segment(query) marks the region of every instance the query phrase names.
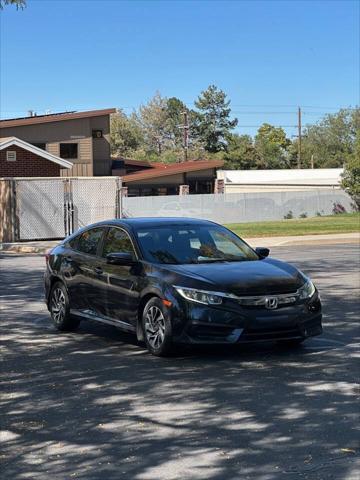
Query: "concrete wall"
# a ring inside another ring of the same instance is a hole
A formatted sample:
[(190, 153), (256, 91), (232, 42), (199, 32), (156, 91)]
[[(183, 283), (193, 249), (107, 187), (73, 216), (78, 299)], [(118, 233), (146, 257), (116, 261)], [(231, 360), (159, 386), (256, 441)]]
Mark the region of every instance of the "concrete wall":
[(207, 194), (163, 196), (129, 197), (123, 199), (124, 215), (129, 217), (146, 216), (162, 217), (167, 216), (192, 217), (211, 220), (220, 223), (236, 223), (275, 220), (282, 220), (291, 213), (294, 219), (303, 216), (312, 217), (318, 215), (331, 215), (335, 204), (341, 204), (348, 212), (352, 211), (352, 200), (344, 191), (337, 189), (313, 189), (306, 191), (302, 191), (218, 194)]

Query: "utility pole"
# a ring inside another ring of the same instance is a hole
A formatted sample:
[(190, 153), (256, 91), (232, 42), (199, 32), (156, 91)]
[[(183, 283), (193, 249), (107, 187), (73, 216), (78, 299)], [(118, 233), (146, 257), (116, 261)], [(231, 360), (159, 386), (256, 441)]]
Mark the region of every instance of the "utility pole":
[(189, 135), (189, 131), (188, 116), (188, 112), (186, 111), (183, 112), (184, 120), (183, 131), (184, 137), (184, 141), (183, 139), (184, 145), (184, 160), (185, 162), (188, 161), (188, 155)]
[(302, 132), (302, 126), (301, 109), (302, 108), (298, 107), (298, 151), (297, 166), (300, 170), (301, 166), (301, 150)]

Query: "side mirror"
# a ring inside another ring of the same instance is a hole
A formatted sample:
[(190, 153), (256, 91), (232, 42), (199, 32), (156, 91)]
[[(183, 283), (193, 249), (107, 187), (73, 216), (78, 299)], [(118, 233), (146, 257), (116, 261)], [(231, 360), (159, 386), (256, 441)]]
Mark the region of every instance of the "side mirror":
[(258, 254), (260, 258), (265, 258), (269, 256), (270, 250), (268, 248), (262, 247), (257, 247), (255, 250), (257, 254)]
[(117, 253), (109, 253), (106, 257), (107, 263), (110, 264), (114, 265), (131, 266), (137, 263), (132, 254), (128, 253), (120, 253), (115, 252)]

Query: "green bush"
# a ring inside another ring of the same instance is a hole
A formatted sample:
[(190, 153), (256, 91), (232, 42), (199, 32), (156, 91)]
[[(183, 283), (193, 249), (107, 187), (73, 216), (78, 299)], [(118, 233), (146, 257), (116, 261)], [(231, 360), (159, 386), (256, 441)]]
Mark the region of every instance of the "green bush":
[(285, 216), (284, 214), (284, 219), (293, 219), (294, 217), (293, 213), (290, 209), (289, 211)]
[(352, 198), (358, 210), (360, 210), (360, 152), (358, 151), (352, 159), (348, 161), (345, 167), (344, 172), (342, 175), (342, 180), (341, 184), (344, 189)]

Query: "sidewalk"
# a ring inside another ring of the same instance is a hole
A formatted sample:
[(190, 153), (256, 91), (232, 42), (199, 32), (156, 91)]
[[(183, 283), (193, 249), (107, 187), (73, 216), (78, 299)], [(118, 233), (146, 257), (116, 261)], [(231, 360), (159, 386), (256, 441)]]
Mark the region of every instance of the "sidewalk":
[[(292, 236), (268, 237), (244, 238), (245, 241), (254, 247), (260, 246), (265, 247), (293, 246), (298, 245), (317, 245), (340, 244), (360, 244), (360, 234), (355, 232), (355, 233), (316, 235)], [(42, 254), (44, 254), (59, 243), (59, 241), (35, 241), (37, 242), (0, 243), (0, 253)]]
[(360, 244), (360, 233), (356, 232), (351, 233), (335, 234), (304, 235), (302, 236), (288, 236), (270, 237), (244, 238), (244, 240), (252, 246), (270, 247), (304, 245), (317, 245), (340, 244)]

